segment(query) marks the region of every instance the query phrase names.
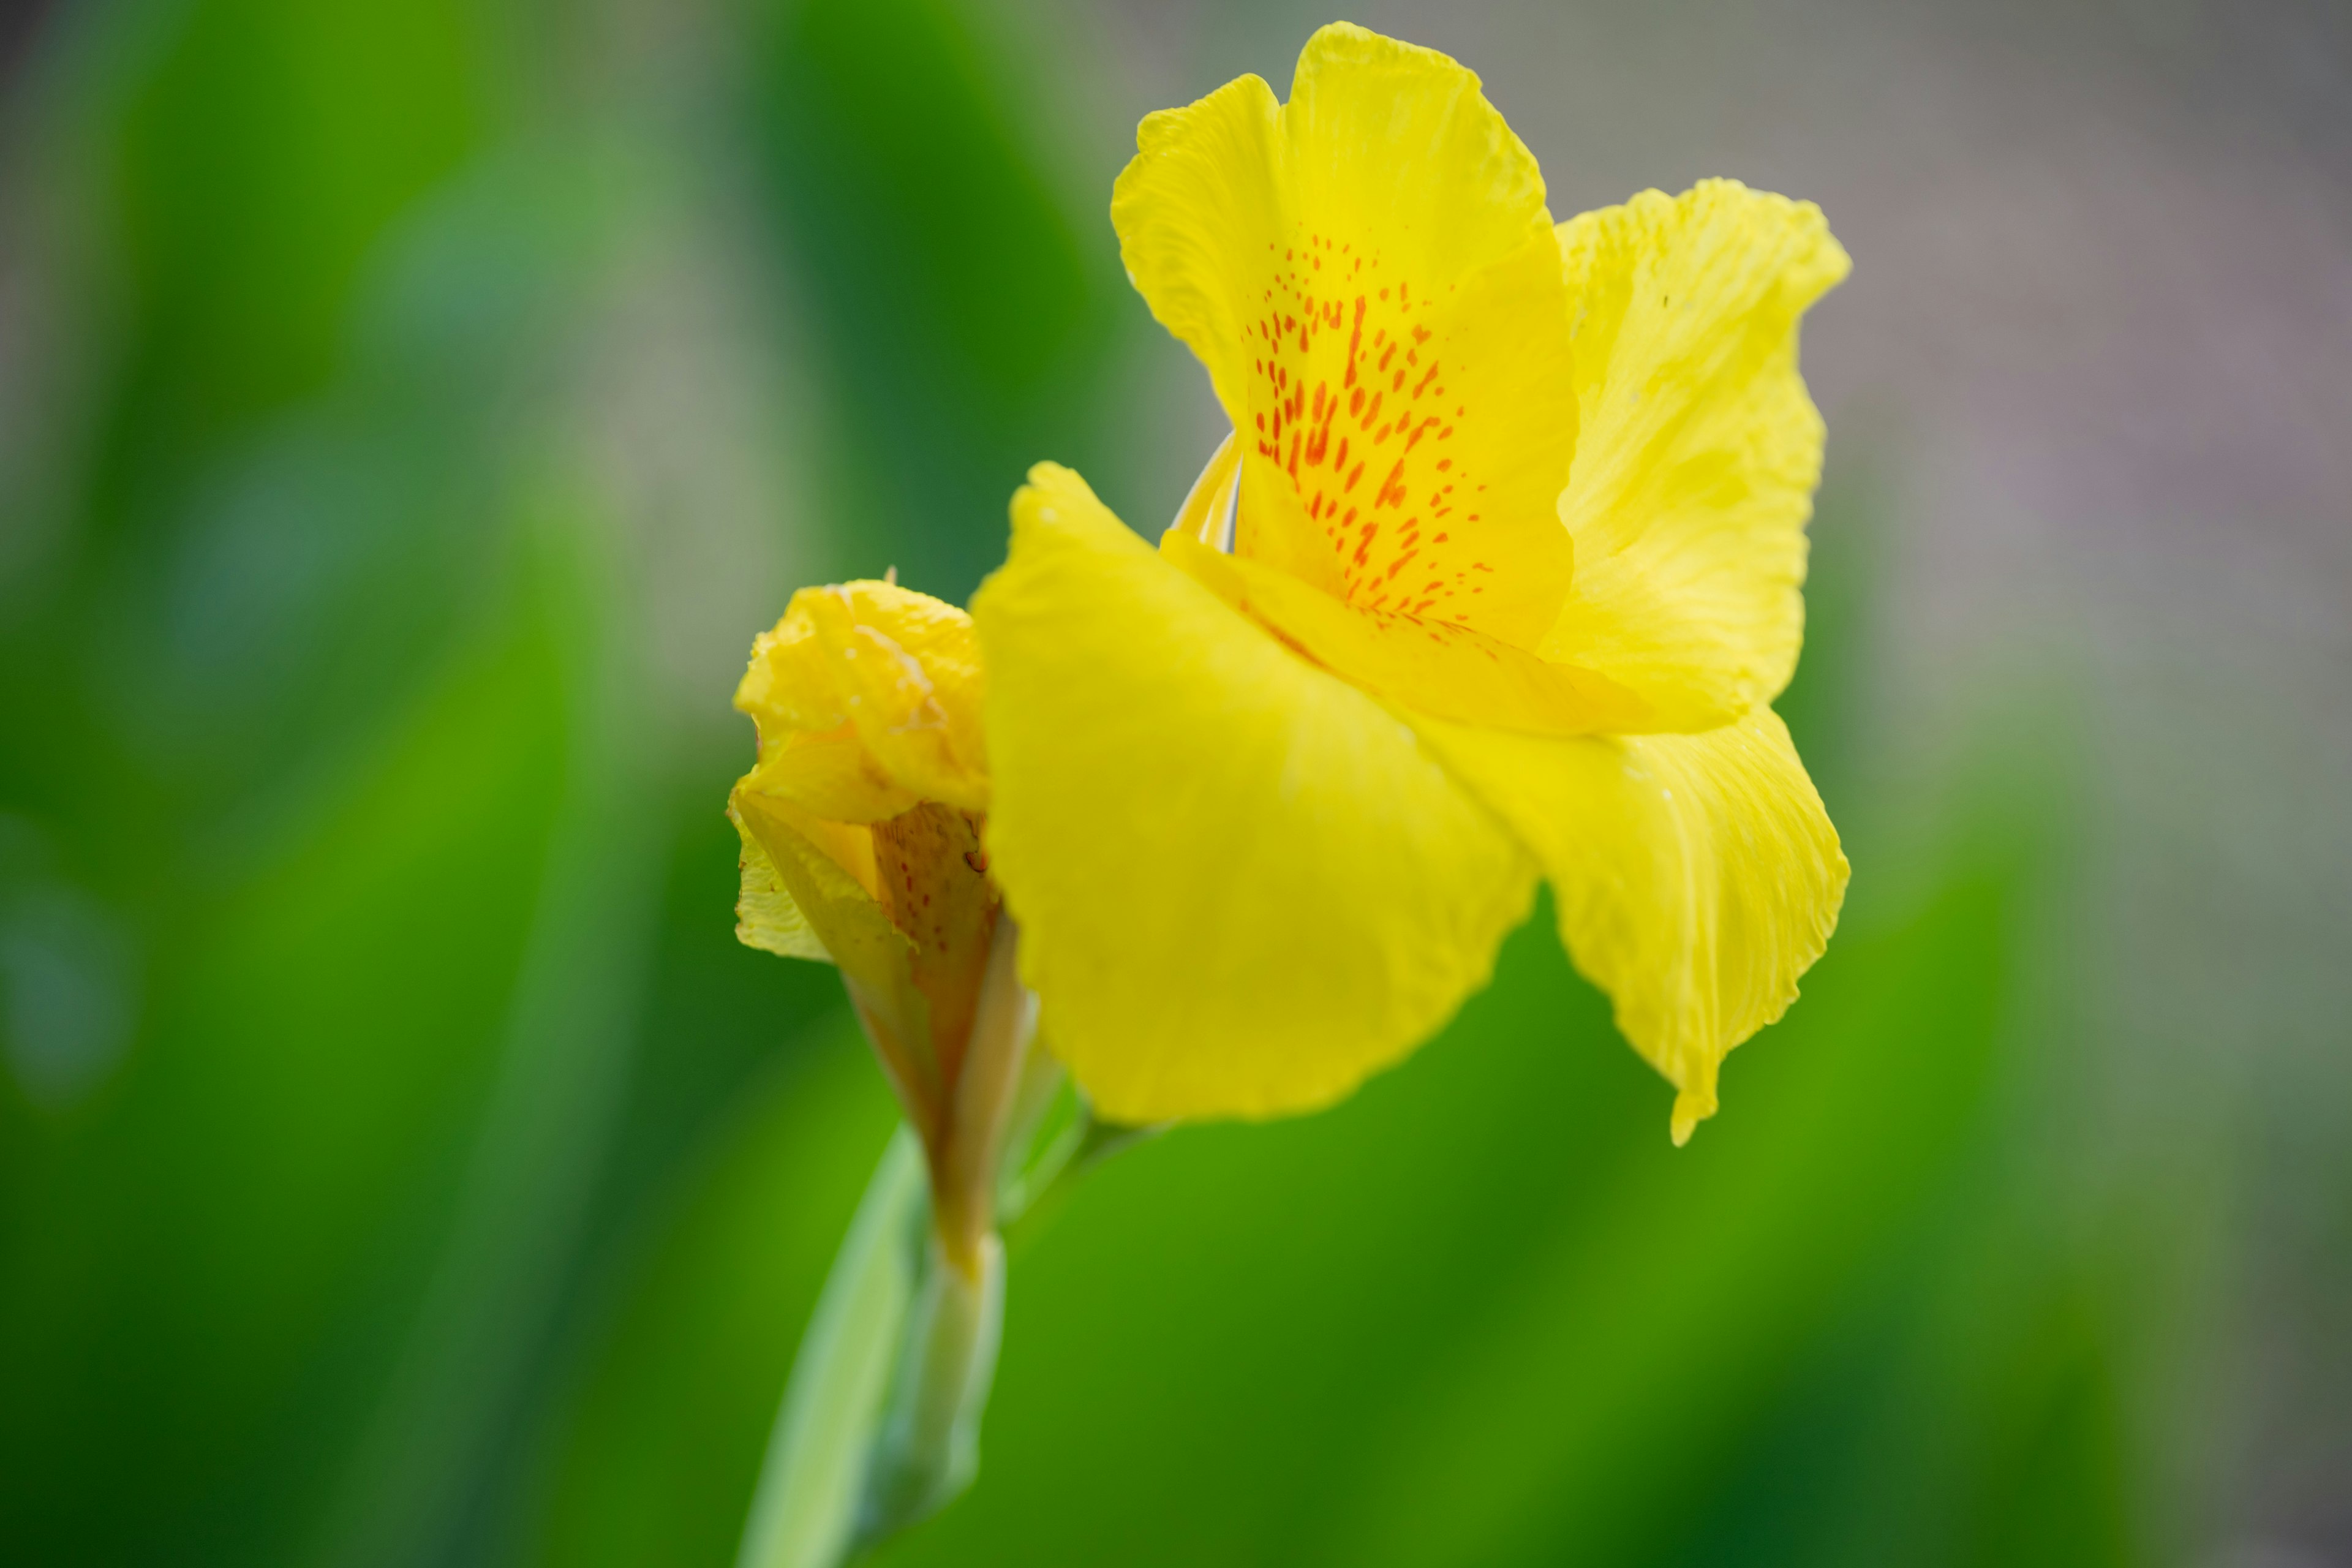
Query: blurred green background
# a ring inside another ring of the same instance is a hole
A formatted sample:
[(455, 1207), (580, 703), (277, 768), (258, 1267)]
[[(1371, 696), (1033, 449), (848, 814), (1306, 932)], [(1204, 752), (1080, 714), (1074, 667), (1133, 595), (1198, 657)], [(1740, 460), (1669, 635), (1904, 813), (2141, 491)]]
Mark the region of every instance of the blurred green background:
[[(1319, 11), (1276, 3), (1040, 0), (124, 0), (5, 8), (0, 144), (0, 1559), (13, 1564), (727, 1564), (795, 1340), (894, 1113), (825, 971), (738, 948), (725, 791), (751, 742), (727, 702), (747, 646), (798, 583), (881, 572), (961, 599), (1002, 553), (1007, 495), (1033, 459), (1071, 461), (1137, 526), (1157, 528), (1220, 433), (1204, 378), (1125, 286), (1105, 208), (1138, 117), (1255, 69), (1280, 85)], [(1822, 202), (1858, 268), (1807, 325), (1806, 366), (1832, 427), (1804, 668), (1784, 704), (1858, 868), (1843, 929), (1790, 1016), (1732, 1059), (1721, 1117), (1674, 1152), (1667, 1100), (1537, 921), (1447, 1034), (1335, 1113), (1276, 1126), (1192, 1128), (1122, 1156), (1016, 1244), (1004, 1357), (976, 1491), (878, 1555), (888, 1564), (2352, 1564), (2352, 23), (2331, 3), (1429, 2), (1355, 16), (1467, 60), (1545, 163), (1559, 214), (1720, 173)]]

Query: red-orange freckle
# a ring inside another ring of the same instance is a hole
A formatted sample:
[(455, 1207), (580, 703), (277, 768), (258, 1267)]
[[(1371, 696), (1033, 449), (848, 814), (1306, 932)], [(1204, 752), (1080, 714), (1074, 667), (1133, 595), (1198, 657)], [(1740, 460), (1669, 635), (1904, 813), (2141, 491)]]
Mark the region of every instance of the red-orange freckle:
[(1433, 544), (1447, 542), (1451, 534), (1442, 532), (1435, 535), (1432, 541)]
[(1390, 391), (1399, 391), (1402, 389), (1405, 379), (1405, 371), (1402, 367), (1395, 372)]
[(1433, 379), (1438, 371), (1438, 366), (1433, 364), (1414, 389), (1413, 395), (1418, 399)]
[(1347, 478), (1345, 490), (1351, 491), (1363, 474), (1365, 464), (1360, 460)]
[[(1443, 472), (1450, 469), (1453, 460), (1449, 458), (1439, 459), (1436, 467), (1438, 471)], [(1450, 490), (1453, 487), (1449, 486), (1445, 488)]]
[(1454, 430), (1453, 426), (1445, 426), (1439, 431), (1437, 438), (1442, 441), (1450, 438)]
[(1379, 298), (1383, 301), (1387, 300), (1390, 294), (1390, 290), (1384, 288), (1380, 291)]
[(1343, 435), (1341, 438), (1339, 452), (1333, 463), (1334, 471), (1344, 470), (1347, 466), (1347, 458), (1349, 447), (1348, 440)]
[(1373, 436), (1373, 442), (1375, 446), (1382, 444), (1390, 433), (1392, 426), (1388, 423), (1382, 423)]
[(1385, 372), (1388, 368), (1391, 361), (1397, 350), (1398, 344), (1391, 343), (1383, 353), (1378, 363), (1378, 369)]
[(1432, 335), (1430, 329), (1421, 326), (1414, 326), (1413, 334), (1416, 342), (1426, 342)]

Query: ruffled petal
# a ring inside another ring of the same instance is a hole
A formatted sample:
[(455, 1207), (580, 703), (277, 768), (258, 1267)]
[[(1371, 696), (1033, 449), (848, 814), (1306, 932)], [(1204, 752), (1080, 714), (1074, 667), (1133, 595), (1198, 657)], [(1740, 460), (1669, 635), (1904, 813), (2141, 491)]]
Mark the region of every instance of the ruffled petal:
[(1562, 225), (1559, 232), (1572, 305), (1580, 425), (1573, 467), (1559, 509), (1576, 543), (1576, 583), (1540, 651), (1608, 673), (1653, 701), (1659, 729), (1700, 730), (1725, 722), (1779, 694), (1792, 673), (1801, 639), (1806, 525), (1821, 467), (1824, 428), (1798, 374), (1798, 318), (1851, 267), (1816, 205), (1711, 180), (1674, 199), (1654, 191)]
[(1528, 647), (1553, 623), (1572, 574), (1572, 549), (1555, 506), (1569, 472), (1578, 408), (1570, 366), (1567, 295), (1535, 160), (1480, 92), (1476, 77), (1447, 58), (1339, 23), (1318, 32), (1302, 53), (1290, 102), (1277, 109), (1265, 82), (1245, 77), (1189, 108), (1150, 116), (1114, 196), (1113, 214), (1130, 275), (1161, 321), (1200, 354), (1244, 446), (1237, 551), (1365, 607), (1431, 616)]
[(1835, 926), (1849, 870), (1836, 834), (1780, 719), (1759, 707), (1738, 723), (1704, 733), (1549, 740), (1415, 719), (1416, 726), (1462, 782), (1514, 827), (1554, 885), (1561, 936), (1579, 969), (1612, 996), (1620, 1032), (1678, 1089), (1671, 1131), (1677, 1144), (1717, 1107), (1717, 1072), (1724, 1055), (1785, 1011)]
[(871, 824), (886, 820), (914, 807), (919, 797), (896, 783), (866, 745), (854, 725), (845, 721), (827, 731), (789, 731), (762, 746), (759, 764), (740, 782), (743, 790), (785, 802), (814, 817), (846, 823)]
[(775, 629), (760, 637), (735, 701), (761, 728), (761, 768), (748, 782), (753, 789), (776, 794), (820, 816), (870, 823), (898, 815), (920, 798), (978, 813), (987, 808), (987, 770), (980, 721), (982, 679), (968, 616), (950, 605), (886, 583), (866, 581), (800, 591)]
[(1331, 1101), (1426, 1037), (1489, 975), (1496, 945), (1528, 908), (1536, 870), (1508, 832), (1451, 780), (1407, 726), (1358, 690), (1303, 661), (1134, 538), (1071, 472), (1043, 464), (1014, 501), (1011, 559), (975, 596), (974, 614), (989, 672), (987, 726), (996, 801), (987, 828), (991, 866), (1021, 927), (1024, 977), (1044, 1000), (1053, 1043), (1104, 1115), (1121, 1121), (1300, 1112)]

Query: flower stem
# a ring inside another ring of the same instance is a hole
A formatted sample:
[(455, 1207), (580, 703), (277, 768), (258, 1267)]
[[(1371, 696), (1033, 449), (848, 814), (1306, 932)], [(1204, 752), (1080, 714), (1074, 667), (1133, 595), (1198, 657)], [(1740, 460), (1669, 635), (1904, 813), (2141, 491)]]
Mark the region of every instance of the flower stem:
[(738, 1557), (738, 1568), (836, 1568), (859, 1538), (871, 1459), (918, 1287), (919, 1255), (913, 1244), (927, 1226), (928, 1183), (920, 1138), (903, 1123), (876, 1170), (834, 1264), (796, 1356)]
[(992, 1232), (973, 1249), (970, 1272), (950, 1257), (937, 1233), (929, 1239), (925, 1267), (905, 1329), (898, 1371), (871, 1458), (858, 1540), (876, 1541), (920, 1520), (955, 1499), (968, 1487), (978, 1471), (980, 1426), (992, 1388), (1003, 1312), (1004, 1255), (1002, 1242)]

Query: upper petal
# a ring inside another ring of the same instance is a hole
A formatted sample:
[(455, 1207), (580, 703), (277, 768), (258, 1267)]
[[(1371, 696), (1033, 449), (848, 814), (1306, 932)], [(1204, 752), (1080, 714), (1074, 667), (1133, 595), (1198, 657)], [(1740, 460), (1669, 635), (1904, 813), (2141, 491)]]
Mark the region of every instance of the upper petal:
[(1318, 31), (1302, 54), (1290, 103), (1277, 108), (1264, 82), (1246, 77), (1190, 107), (1149, 117), (1112, 202), (1129, 271), (1158, 317), (1202, 357), (1244, 446), (1237, 550), (1357, 604), (1432, 616), (1530, 647), (1551, 624), (1569, 585), (1573, 554), (1555, 506), (1569, 472), (1577, 409), (1570, 368), (1567, 299), (1536, 163), (1462, 67), (1444, 57), (1341, 24)]
[(1428, 1036), (1489, 975), (1494, 948), (1528, 909), (1535, 869), (1507, 831), (1451, 780), (1409, 728), (1360, 691), (1303, 661), (1134, 538), (1068, 471), (1043, 465), (1016, 499), (1011, 559), (975, 596), (974, 614), (991, 676), (986, 714), (996, 802), (987, 827), (992, 868), (1022, 929), (1024, 976), (1042, 998), (1055, 1047), (1106, 1116), (1123, 1121), (1301, 1111), (1330, 1101)]
[(1835, 924), (1849, 871), (1836, 835), (1778, 716), (1759, 706), (1738, 723), (1704, 733), (1566, 739), (1536, 738), (1418, 719), (1414, 721), (1460, 779), (1512, 825), (1553, 882), (1562, 938), (1580, 970), (1612, 995), (1620, 1031), (1679, 1089), (1672, 1122), (1677, 1143), (1716, 1109), (1717, 1071), (1724, 1055), (1784, 1012)]
[(1559, 229), (1572, 307), (1580, 423), (1573, 467), (1559, 509), (1574, 538), (1578, 576), (1542, 651), (1602, 670), (1651, 699), (1664, 729), (1704, 730), (1771, 700), (1789, 681), (1801, 641), (1804, 530), (1821, 466), (1824, 428), (1797, 370), (1798, 318), (1851, 267), (1816, 205), (1711, 180), (1674, 199), (1651, 190), (1625, 205), (1578, 216)]

